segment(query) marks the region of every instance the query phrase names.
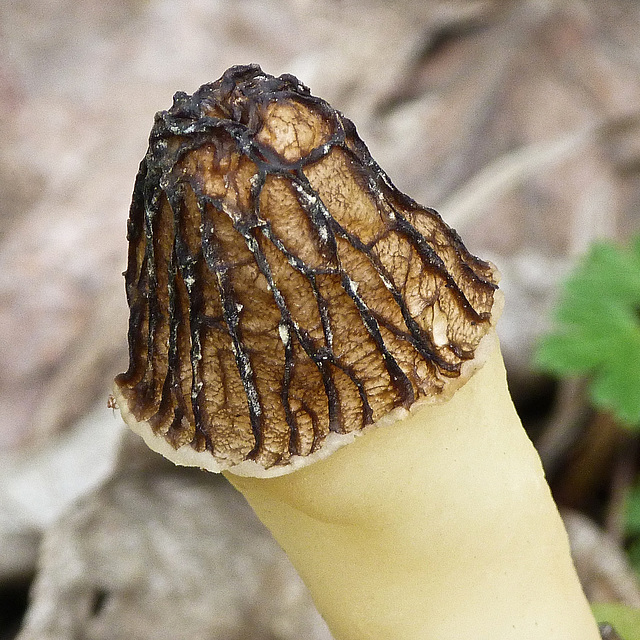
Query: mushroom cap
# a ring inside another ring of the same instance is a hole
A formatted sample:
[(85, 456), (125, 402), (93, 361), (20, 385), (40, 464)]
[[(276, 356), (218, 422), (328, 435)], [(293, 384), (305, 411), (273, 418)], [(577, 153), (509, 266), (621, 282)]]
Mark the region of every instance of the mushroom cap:
[(327, 455), (370, 427), (390, 423), (421, 403), (447, 400), (484, 362), (501, 308), (497, 271), (491, 264), (472, 256), (435, 210), (422, 207), (396, 189), (357, 135), (354, 124), (290, 75), (269, 76), (256, 65), (230, 67), (218, 81), (203, 86), (191, 96), (177, 92), (172, 108), (158, 113), (135, 184), (128, 225), (129, 254), (125, 281), (129, 308), (129, 369), (116, 377), (114, 394), (125, 422), (154, 449), (178, 464), (255, 476), (279, 476)]

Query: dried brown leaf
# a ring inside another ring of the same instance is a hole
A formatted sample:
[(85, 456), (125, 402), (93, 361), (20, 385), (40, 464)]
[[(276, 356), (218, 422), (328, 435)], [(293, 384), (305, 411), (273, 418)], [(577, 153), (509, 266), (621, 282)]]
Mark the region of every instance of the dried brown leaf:
[(222, 478), (197, 471), (178, 470), (137, 446), (137, 437), (132, 434), (126, 450), (136, 452), (134, 463), (127, 472), (125, 461), (118, 476), (98, 490), (84, 497), (46, 532), (42, 546), (38, 577), (32, 592), (32, 604), (18, 640), (130, 640), (175, 640), (201, 638), (227, 640), (290, 639), (329, 640), (330, 636), (288, 560), (250, 510)]

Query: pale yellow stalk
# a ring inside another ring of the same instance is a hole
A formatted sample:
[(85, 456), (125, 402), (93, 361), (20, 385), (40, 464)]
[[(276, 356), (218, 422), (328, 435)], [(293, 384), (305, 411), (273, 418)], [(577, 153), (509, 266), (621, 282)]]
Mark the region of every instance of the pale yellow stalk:
[(224, 474), (244, 496), (286, 552), (307, 585), (336, 640), (597, 640), (600, 636), (572, 564), (567, 536), (544, 476), (539, 457), (523, 429), (508, 392), (502, 358), (497, 346), (486, 364), (446, 403), (421, 407), (396, 424), (369, 431), (327, 459), (287, 475), (265, 479)]

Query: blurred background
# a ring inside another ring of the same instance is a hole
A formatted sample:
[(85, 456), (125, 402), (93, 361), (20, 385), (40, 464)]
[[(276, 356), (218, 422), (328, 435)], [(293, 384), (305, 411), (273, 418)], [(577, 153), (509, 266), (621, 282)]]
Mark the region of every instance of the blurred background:
[(234, 64), (258, 63), (270, 74), (292, 73), (355, 122), (372, 155), (402, 191), (438, 211), (462, 236), (470, 251), (499, 265), (507, 303), (499, 329), (515, 402), (540, 453), (570, 533), (577, 565), (589, 599), (640, 606), (638, 572), (630, 558), (625, 502), (638, 478), (638, 438), (608, 414), (591, 408), (582, 378), (556, 380), (531, 364), (538, 340), (546, 330), (564, 278), (596, 240), (626, 242), (640, 230), (640, 6), (633, 0), (488, 0), (484, 1), (386, 0), (6, 0), (0, 4), (0, 528), (0, 639), (293, 639), (326, 640), (330, 637), (287, 561), (241, 501), (219, 478), (166, 465), (127, 434), (107, 402), (113, 376), (126, 369), (125, 237), (129, 198), (156, 111), (170, 107), (174, 91), (192, 92)]

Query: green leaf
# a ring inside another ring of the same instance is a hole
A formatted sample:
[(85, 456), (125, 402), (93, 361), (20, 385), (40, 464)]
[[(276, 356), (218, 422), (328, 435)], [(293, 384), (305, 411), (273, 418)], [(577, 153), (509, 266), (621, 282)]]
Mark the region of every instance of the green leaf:
[(553, 315), (554, 328), (540, 340), (534, 359), (540, 369), (554, 375), (563, 377), (583, 375), (591, 377), (590, 395), (593, 405), (611, 412), (623, 423), (640, 427), (640, 235), (626, 249), (611, 243), (598, 243), (580, 260), (564, 285)]
[(635, 571), (640, 575), (640, 538), (634, 538), (628, 547), (627, 551), (627, 555), (632, 566)]
[(613, 627), (623, 640), (640, 640), (640, 609), (633, 609), (624, 605), (609, 603), (596, 603), (591, 605), (592, 610), (596, 619), (600, 623), (608, 623)]
[(627, 497), (625, 505), (625, 523), (626, 533), (631, 536), (640, 535), (640, 483), (632, 488)]
[(616, 361), (608, 362), (595, 374), (590, 389), (591, 399), (595, 406), (612, 412), (620, 421), (629, 425), (640, 425), (640, 355), (640, 351), (637, 359), (626, 360), (620, 356)]

